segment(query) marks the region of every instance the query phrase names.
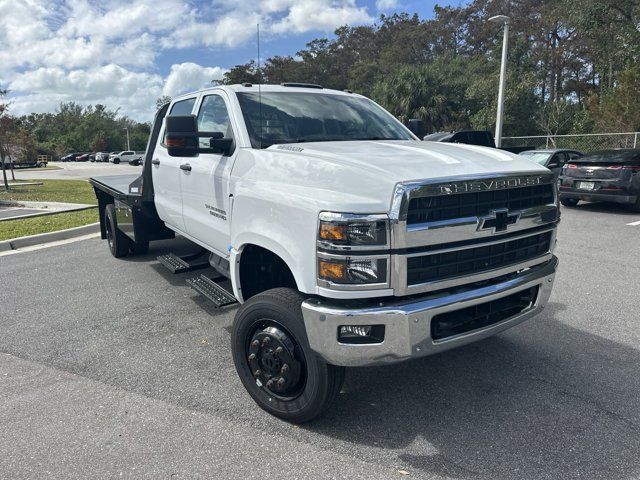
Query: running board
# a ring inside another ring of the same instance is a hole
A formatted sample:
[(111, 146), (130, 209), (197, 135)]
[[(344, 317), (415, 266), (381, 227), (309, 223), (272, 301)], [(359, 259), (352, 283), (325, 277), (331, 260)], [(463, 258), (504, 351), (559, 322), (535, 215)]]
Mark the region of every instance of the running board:
[[(232, 304), (237, 302), (236, 297), (207, 276), (201, 274), (200, 276), (188, 279), (186, 281), (189, 286), (207, 298), (219, 308), (228, 305)], [(221, 279), (225, 277), (217, 277)]]
[(182, 273), (204, 268), (206, 268), (210, 265), (207, 257), (201, 254), (197, 255), (191, 255), (183, 257), (179, 257), (172, 253), (158, 256), (157, 259), (161, 264), (174, 274)]

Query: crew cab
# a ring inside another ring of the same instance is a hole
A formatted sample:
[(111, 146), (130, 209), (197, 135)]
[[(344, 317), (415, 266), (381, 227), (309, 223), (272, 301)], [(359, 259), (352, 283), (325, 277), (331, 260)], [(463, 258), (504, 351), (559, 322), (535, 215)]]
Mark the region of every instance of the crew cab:
[(600, 201), (627, 204), (640, 213), (640, 149), (618, 149), (593, 152), (580, 158), (574, 159), (563, 168), (560, 179), (559, 196), (562, 204), (569, 207), (575, 207), (580, 200), (592, 202)]
[(234, 320), (230, 343), (236, 370), (247, 391), (264, 411), (293, 422), (307, 422), (325, 411), (341, 389), (346, 367), (384, 365), (425, 356), (482, 339), (514, 326), (541, 312), (549, 298), (558, 261), (553, 254), (559, 217), (555, 177), (548, 169), (506, 151), (460, 144), (424, 142), (377, 104), (361, 95), (302, 84), (219, 86), (178, 97), (157, 111), (140, 175), (91, 178), (99, 203), (101, 233), (115, 258), (146, 251), (150, 241), (181, 235), (206, 250), (209, 264), (230, 284), (230, 294), (241, 303)]
[(109, 161), (115, 164), (119, 164), (121, 162), (126, 162), (131, 163), (141, 159), (143, 155), (134, 151), (122, 151), (111, 156), (110, 154)]

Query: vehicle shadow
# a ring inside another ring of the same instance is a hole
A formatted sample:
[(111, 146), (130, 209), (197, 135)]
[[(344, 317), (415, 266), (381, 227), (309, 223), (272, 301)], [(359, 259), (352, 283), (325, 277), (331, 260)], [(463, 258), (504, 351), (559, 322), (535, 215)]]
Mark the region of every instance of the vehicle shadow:
[(634, 212), (631, 205), (621, 204), (613, 202), (580, 202), (576, 207), (569, 207), (563, 206), (562, 209), (567, 209), (603, 213), (612, 213), (624, 215), (638, 215), (638, 212)]
[(381, 455), (396, 455), (401, 465), (419, 476), (439, 475), (456, 478), (528, 479), (549, 478), (602, 478), (613, 479), (636, 478), (640, 471), (640, 384), (638, 372), (640, 353), (635, 349), (570, 327), (553, 318), (565, 305), (551, 303), (547, 314), (515, 330), (466, 347), (423, 359), (387, 367), (350, 369), (340, 399), (326, 416), (304, 428), (342, 441), (377, 448)]

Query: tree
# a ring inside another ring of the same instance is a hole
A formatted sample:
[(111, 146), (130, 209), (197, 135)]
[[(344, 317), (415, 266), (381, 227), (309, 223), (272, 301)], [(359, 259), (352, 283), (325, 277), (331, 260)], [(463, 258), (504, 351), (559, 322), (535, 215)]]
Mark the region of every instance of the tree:
[(156, 109), (158, 110), (164, 106), (165, 105), (171, 102), (172, 98), (170, 96), (166, 95), (162, 95), (162, 96), (157, 98), (156, 101)]
[[(8, 150), (9, 150), (8, 134), (10, 129), (10, 123), (11, 119), (8, 115), (9, 102), (0, 102), (0, 162), (2, 167), (2, 171), (5, 190), (9, 190), (10, 189), (6, 173), (6, 167), (5, 160), (9, 154)], [(4, 97), (9, 92), (5, 89), (0, 89), (0, 97)]]

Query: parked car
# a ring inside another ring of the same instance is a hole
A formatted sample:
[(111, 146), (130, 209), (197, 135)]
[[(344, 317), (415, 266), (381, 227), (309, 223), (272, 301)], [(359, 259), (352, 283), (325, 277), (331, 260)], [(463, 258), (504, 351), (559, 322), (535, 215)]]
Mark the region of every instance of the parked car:
[(76, 162), (85, 162), (89, 160), (89, 153), (81, 153), (83, 154), (79, 154), (75, 159)]
[(108, 162), (109, 158), (109, 153), (107, 152), (96, 152), (95, 157), (95, 161), (98, 162)]
[(82, 153), (78, 152), (73, 152), (61, 157), (61, 161), (64, 162), (66, 162), (75, 161), (78, 156), (82, 155)]
[(95, 162), (95, 153), (90, 153), (89, 156), (89, 161), (91, 162)]
[[(409, 128), (419, 137), (426, 141), (452, 143), (457, 143), (481, 146), (492, 148), (497, 148), (495, 142), (492, 132), (484, 131), (469, 130), (449, 132), (438, 132), (423, 136), (420, 134), (420, 127), (414, 129), (410, 123)], [(519, 153), (525, 150), (529, 150), (533, 147), (527, 146), (515, 146), (513, 147), (500, 147), (500, 149), (514, 153)], [(420, 121), (415, 120), (409, 120), (415, 124)]]
[(120, 152), (113, 157), (113, 159), (109, 158), (114, 164), (118, 164), (121, 162), (129, 162), (142, 158), (142, 154), (140, 154), (134, 151), (124, 151)]
[(519, 153), (526, 158), (546, 167), (552, 171), (557, 179), (558, 178), (566, 162), (573, 161), (585, 155), (579, 151), (568, 149), (542, 149), (540, 150), (529, 150)]
[(592, 202), (605, 201), (632, 205), (635, 211), (640, 212), (640, 149), (620, 149), (594, 152), (566, 164), (562, 171), (560, 178), (559, 197), (562, 204), (571, 207), (576, 206), (580, 200)]
[(133, 166), (138, 166), (142, 165), (143, 161), (144, 153), (146, 152), (140, 151), (136, 151), (136, 157), (130, 160), (129, 159), (129, 164)]

